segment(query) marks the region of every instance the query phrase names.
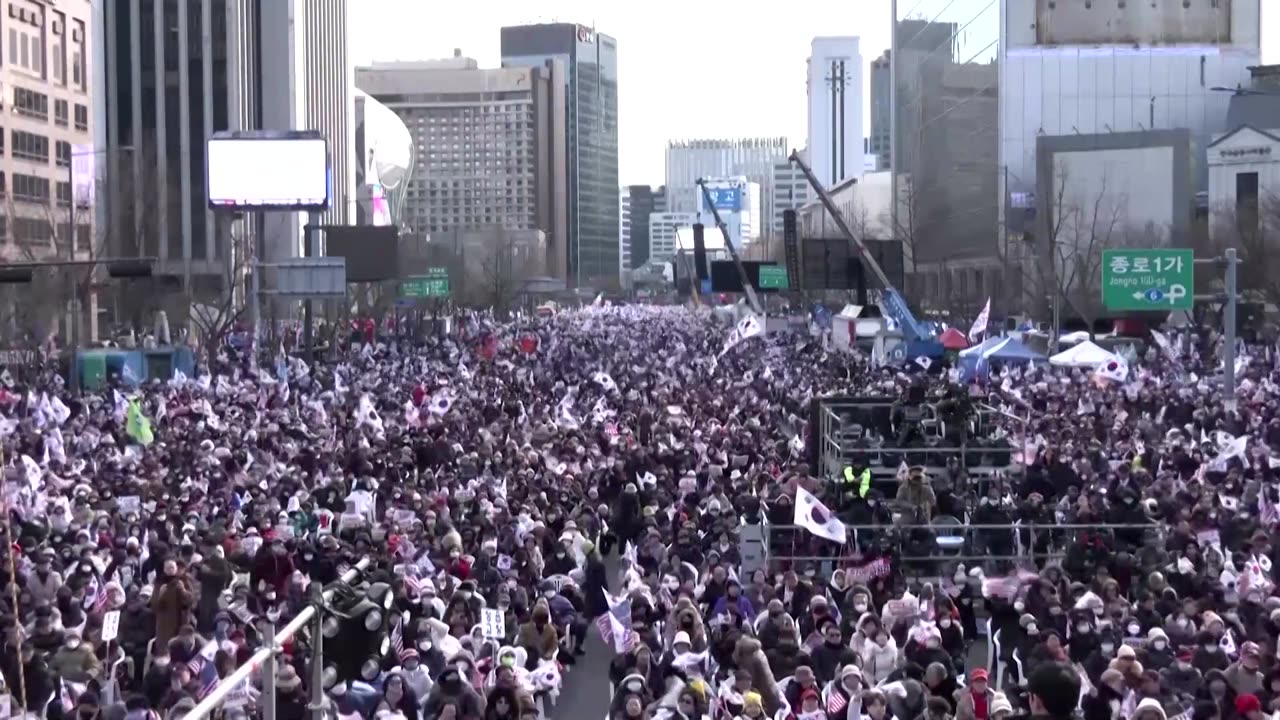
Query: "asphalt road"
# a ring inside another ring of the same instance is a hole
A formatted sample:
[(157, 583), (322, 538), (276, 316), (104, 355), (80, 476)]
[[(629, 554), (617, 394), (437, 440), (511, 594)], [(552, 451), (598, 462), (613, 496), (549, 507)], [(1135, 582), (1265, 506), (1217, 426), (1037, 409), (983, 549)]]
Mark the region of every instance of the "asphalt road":
[[(585, 655), (578, 658), (577, 663), (563, 679), (563, 687), (556, 707), (548, 709), (547, 716), (555, 720), (605, 720), (610, 702), (609, 668), (615, 654), (612, 648), (605, 645), (593, 623), (588, 632), (588, 638), (584, 645)], [(605, 563), (611, 584), (610, 591), (614, 593), (618, 591), (617, 582), (618, 560), (616, 556), (605, 557)]]

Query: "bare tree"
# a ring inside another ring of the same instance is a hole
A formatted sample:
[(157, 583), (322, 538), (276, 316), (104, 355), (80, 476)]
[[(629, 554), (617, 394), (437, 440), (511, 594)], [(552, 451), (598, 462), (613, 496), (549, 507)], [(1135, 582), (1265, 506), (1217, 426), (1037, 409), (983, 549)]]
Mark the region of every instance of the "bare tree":
[[(38, 267), (33, 269), (30, 284), (4, 285), (2, 314), (0, 318), (0, 336), (8, 347), (33, 349), (41, 346), (52, 338), (58, 327), (58, 318), (70, 309), (68, 304), (74, 293), (77, 276), (73, 269), (65, 267)], [(24, 200), (17, 204), (11, 192), (4, 199), (5, 224), (10, 240), (5, 249), (8, 260), (25, 263), (41, 263), (59, 259), (69, 259), (69, 247), (60, 241), (64, 231), (52, 220), (53, 199), (46, 202)]]
[[(1280, 196), (1269, 194), (1259, 199), (1256, 205), (1226, 205), (1211, 209), (1208, 245), (1207, 249), (1211, 255), (1220, 255), (1226, 248), (1235, 248), (1239, 257), (1237, 280), (1241, 291), (1254, 299), (1280, 305), (1280, 248), (1275, 245), (1275, 239), (1280, 233)], [(1219, 282), (1219, 271), (1212, 271), (1212, 283)]]
[(1111, 194), (1105, 175), (1092, 195), (1080, 196), (1069, 192), (1069, 177), (1065, 168), (1054, 175), (1056, 184), (1048, 231), (1042, 249), (1047, 261), (1034, 263), (1038, 285), (1046, 296), (1063, 301), (1091, 328), (1101, 312), (1101, 270), (1104, 250), (1129, 245), (1128, 234), (1124, 222), (1128, 198)]
[(223, 286), (225, 290), (218, 299), (202, 303), (195, 302), (194, 297), (189, 296), (190, 312), (188, 319), (200, 348), (204, 351), (208, 371), (213, 372), (219, 349), (224, 345), (227, 337), (240, 321), (247, 309), (247, 303), (239, 301), (239, 297), (248, 298), (250, 293), (237, 293), (232, 290), (239, 283), (243, 283), (252, 270), (253, 255), (249, 247), (251, 241), (242, 233), (232, 233), (230, 237), (231, 262), (227, 263), (223, 275)]
[[(465, 265), (475, 268), (474, 276), (477, 282), (468, 282), (466, 296), (468, 301), (478, 305), (492, 307), (497, 313), (509, 310), (525, 279), (541, 274), (545, 253), (541, 248), (535, 247), (513, 232), (496, 229), (483, 235), (482, 241), (464, 250)], [(473, 265), (471, 258), (478, 260)]]

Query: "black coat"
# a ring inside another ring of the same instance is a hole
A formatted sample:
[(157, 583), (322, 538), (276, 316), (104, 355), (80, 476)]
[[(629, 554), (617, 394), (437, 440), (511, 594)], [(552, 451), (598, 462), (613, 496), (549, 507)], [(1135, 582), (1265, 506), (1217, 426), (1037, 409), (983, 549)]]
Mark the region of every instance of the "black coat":
[(587, 615), (593, 619), (609, 611), (609, 603), (608, 599), (609, 585), (606, 568), (598, 553), (593, 552), (587, 560), (583, 587), (586, 603)]

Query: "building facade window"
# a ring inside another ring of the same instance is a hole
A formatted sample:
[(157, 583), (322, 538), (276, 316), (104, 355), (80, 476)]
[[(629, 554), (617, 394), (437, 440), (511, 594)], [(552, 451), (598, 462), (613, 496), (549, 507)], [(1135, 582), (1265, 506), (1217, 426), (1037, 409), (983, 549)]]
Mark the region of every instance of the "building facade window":
[(14, 111), (21, 115), (47, 121), (49, 113), (49, 100), (48, 95), (17, 86), (14, 90)]
[(14, 173), (12, 179), (13, 188), (12, 189), (13, 197), (17, 200), (31, 202), (47, 203), (50, 199), (50, 183), (48, 179), (20, 173)]
[(56, 164), (60, 167), (70, 167), (72, 160), (72, 147), (70, 143), (66, 141), (57, 141), (55, 147), (55, 158)]
[(76, 103), (74, 107), (74, 121), (76, 130), (88, 131), (88, 106)]
[(46, 136), (13, 129), (11, 133), (11, 157), (29, 160), (34, 162), (49, 163), (49, 141)]
[(55, 99), (54, 106), (54, 120), (56, 125), (62, 127), (68, 127), (70, 120), (70, 113), (68, 101), (60, 99)]

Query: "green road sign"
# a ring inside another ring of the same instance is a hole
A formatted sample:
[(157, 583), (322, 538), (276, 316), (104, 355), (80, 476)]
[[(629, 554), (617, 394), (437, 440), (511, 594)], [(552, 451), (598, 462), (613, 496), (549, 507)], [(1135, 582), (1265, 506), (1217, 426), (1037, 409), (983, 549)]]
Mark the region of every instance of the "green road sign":
[(758, 288), (762, 290), (785, 290), (789, 288), (786, 267), (774, 265), (760, 265), (759, 269)]
[(1102, 302), (1108, 310), (1133, 310), (1152, 311), (1191, 310), (1194, 297), (1194, 255), (1191, 249), (1127, 249), (1104, 251), (1102, 260)]
[(412, 276), (401, 281), (401, 297), (410, 298), (447, 297), (450, 293), (448, 269), (441, 267), (428, 268), (426, 274)]

